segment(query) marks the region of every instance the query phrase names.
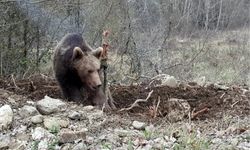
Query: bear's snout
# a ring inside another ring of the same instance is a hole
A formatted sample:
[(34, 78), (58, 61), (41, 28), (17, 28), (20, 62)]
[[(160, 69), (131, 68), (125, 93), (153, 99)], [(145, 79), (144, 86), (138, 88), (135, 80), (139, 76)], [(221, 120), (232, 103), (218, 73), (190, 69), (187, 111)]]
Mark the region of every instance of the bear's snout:
[(87, 82), (90, 89), (93, 90), (98, 90), (102, 85), (102, 83), (98, 74), (96, 76), (92, 76), (92, 77), (89, 82)]
[(94, 85), (93, 89), (96, 90), (102, 86), (102, 84), (99, 84), (95, 86)]

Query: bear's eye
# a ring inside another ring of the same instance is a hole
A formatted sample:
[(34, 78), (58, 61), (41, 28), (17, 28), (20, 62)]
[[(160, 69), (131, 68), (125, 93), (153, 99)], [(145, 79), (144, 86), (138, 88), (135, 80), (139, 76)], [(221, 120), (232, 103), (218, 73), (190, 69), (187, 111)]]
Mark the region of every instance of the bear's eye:
[(88, 70), (88, 73), (93, 73), (95, 71), (92, 70)]

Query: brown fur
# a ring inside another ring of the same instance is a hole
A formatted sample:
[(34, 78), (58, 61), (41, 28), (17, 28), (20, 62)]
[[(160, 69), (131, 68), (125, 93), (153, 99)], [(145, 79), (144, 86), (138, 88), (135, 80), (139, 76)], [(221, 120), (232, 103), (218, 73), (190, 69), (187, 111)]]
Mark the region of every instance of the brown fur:
[(100, 107), (106, 103), (106, 98), (103, 92), (101, 87), (102, 83), (99, 73), (100, 73), (100, 62), (99, 58), (101, 55), (103, 49), (100, 47), (94, 51), (85, 41), (81, 35), (73, 33), (66, 35), (58, 44), (55, 50), (54, 59), (54, 68), (55, 76), (59, 84), (65, 98), (72, 101), (76, 101), (81, 102), (84, 98), (82, 93), (82, 89), (86, 89), (84, 91), (88, 92), (89, 99), (93, 105), (97, 105)]

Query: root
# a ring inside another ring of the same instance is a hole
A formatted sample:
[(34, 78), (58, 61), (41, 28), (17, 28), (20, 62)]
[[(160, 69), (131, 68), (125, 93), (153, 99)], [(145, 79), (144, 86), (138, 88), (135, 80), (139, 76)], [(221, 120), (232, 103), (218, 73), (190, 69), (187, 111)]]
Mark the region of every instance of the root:
[(115, 103), (115, 102), (111, 94), (109, 87), (108, 86), (106, 94), (108, 98), (108, 102), (109, 106), (113, 109), (116, 109), (116, 107), (114, 103)]
[(121, 109), (120, 111), (119, 109), (119, 112), (123, 111), (127, 111), (133, 109), (135, 107), (139, 106), (139, 104), (137, 103), (142, 102), (147, 102), (147, 101), (151, 96), (153, 92), (153, 90), (150, 92), (149, 93), (146, 99), (137, 99), (130, 107)]

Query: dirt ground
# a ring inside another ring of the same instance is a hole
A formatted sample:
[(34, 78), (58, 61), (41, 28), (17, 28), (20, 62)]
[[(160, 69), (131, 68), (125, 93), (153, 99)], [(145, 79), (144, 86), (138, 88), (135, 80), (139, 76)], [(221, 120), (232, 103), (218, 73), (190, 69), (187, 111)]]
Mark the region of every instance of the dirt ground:
[[(164, 117), (169, 112), (168, 101), (171, 98), (175, 98), (187, 100), (187, 101), (191, 107), (191, 112), (195, 113), (200, 111), (205, 110), (204, 112), (198, 114), (194, 119), (202, 120), (206, 119), (217, 118), (221, 118), (225, 112), (230, 112), (230, 115), (244, 117), (250, 115), (250, 94), (248, 86), (239, 86), (233, 85), (226, 88), (220, 88), (212, 84), (205, 86), (200, 86), (195, 83), (182, 83), (177, 87), (173, 88), (166, 86), (151, 86), (147, 83), (143, 83), (139, 85), (132, 85), (128, 86), (120, 85), (111, 85), (110, 90), (113, 98), (118, 109), (126, 108), (130, 106), (138, 99), (144, 99), (148, 96), (149, 92), (153, 90), (153, 92), (149, 99), (145, 102), (139, 103), (139, 107), (135, 107), (129, 111), (129, 116), (136, 116), (140, 115), (150, 119), (152, 116), (149, 115), (151, 110), (156, 107), (156, 102), (160, 101), (159, 106), (157, 109), (157, 115), (156, 115), (158, 119)], [(17, 80), (10, 77), (8, 78), (0, 79), (0, 88), (13, 92), (19, 95), (23, 95), (35, 101), (44, 98), (45, 95), (55, 98), (62, 98), (62, 95), (56, 81), (52, 78), (45, 76), (39, 75), (35, 75), (27, 79)], [(117, 114), (117, 111), (113, 112)]]

